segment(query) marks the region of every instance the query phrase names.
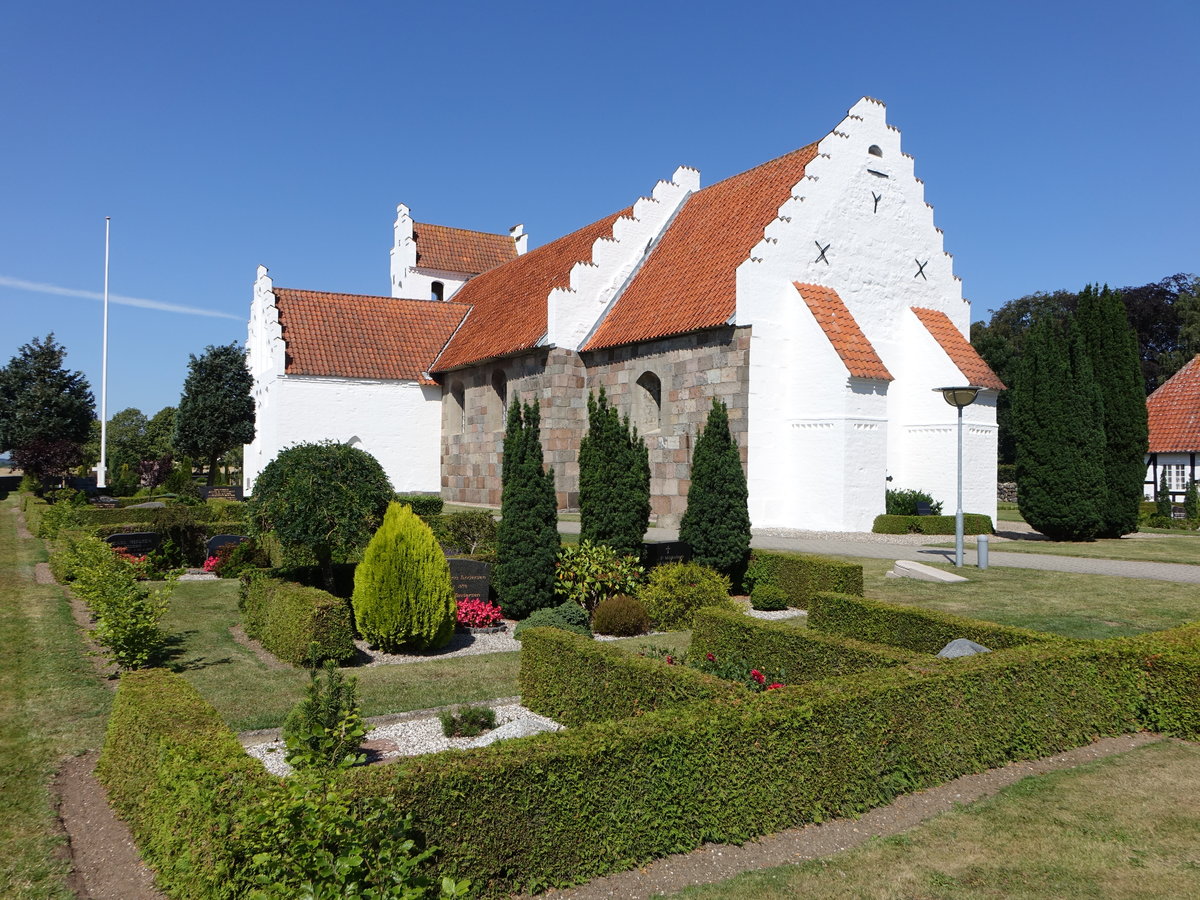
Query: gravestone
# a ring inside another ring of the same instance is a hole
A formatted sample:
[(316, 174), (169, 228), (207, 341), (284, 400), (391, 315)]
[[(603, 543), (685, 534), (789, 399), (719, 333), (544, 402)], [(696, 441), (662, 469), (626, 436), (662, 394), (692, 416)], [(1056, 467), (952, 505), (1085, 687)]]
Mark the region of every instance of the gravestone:
[(487, 601), (493, 600), (490, 580), (492, 564), (477, 560), (454, 557), (447, 559), (449, 565), (452, 584), (456, 599), (460, 601), (470, 596)]
[(940, 658), (957, 658), (991, 652), (988, 648), (963, 637), (950, 642), (936, 655)]
[(92, 502), (93, 508), (108, 509), (115, 509), (119, 508), (119, 501), (113, 497), (105, 496), (97, 496)]
[(132, 504), (125, 508), (130, 509), (159, 509), (167, 507), (164, 502), (156, 501), (150, 501), (137, 504)]
[(161, 545), (162, 535), (157, 532), (134, 532), (109, 535), (105, 540), (111, 546), (115, 548), (119, 547), (123, 548), (132, 555), (139, 556), (145, 555), (155, 550)]
[(214, 499), (240, 501), (244, 500), (243, 488), (239, 485), (224, 485), (220, 486), (201, 486), (199, 489), (201, 495), (205, 500)]
[(225, 534), (219, 534), (210, 538), (206, 544), (206, 557), (213, 557), (223, 547), (230, 545), (237, 545), (249, 539), (244, 536)]
[(644, 565), (648, 568), (670, 563), (681, 563), (691, 561), (691, 549), (685, 541), (673, 540), (675, 541), (651, 541), (643, 543), (642, 560)]

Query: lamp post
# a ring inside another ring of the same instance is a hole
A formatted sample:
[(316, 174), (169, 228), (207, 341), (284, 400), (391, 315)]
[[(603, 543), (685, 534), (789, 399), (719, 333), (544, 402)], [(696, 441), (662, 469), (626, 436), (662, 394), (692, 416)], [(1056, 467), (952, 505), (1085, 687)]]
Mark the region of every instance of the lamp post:
[(963, 519), (962, 496), (963, 453), (962, 434), (962, 413), (964, 408), (975, 401), (982, 387), (969, 385), (964, 386), (935, 388), (934, 391), (941, 393), (946, 402), (957, 408), (957, 496), (955, 538), (955, 566), (961, 568), (963, 564)]

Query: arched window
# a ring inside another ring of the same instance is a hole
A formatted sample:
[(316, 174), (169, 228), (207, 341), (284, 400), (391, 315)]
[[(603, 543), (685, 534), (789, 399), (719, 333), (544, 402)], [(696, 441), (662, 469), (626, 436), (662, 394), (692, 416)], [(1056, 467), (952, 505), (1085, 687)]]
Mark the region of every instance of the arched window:
[(640, 434), (646, 434), (659, 431), (662, 426), (662, 394), (661, 381), (655, 373), (646, 370), (636, 381), (633, 392), (633, 418)]
[(883, 154), (881, 148), (877, 145), (871, 145), (868, 150), (868, 153), (871, 155), (882, 158)]
[(494, 396), (490, 400), (488, 406), (488, 418), (490, 427), (494, 430), (502, 430), (505, 426), (508, 399), (507, 382), (507, 376), (503, 371), (495, 370), (491, 377), (491, 385)]
[(438, 301), (443, 301), (444, 299), (445, 287), (443, 282), (439, 281), (433, 281), (431, 285), (431, 300)]
[(452, 384), (449, 394), (449, 398), (446, 408), (445, 429), (448, 434), (460, 434), (466, 431), (466, 415), (464, 386), (461, 381), (457, 381)]

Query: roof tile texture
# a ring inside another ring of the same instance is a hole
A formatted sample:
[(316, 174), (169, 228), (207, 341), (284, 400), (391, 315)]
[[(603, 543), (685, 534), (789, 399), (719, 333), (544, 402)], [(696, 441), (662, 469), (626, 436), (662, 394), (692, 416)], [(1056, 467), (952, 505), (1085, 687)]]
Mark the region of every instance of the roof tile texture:
[(569, 288), (571, 270), (576, 263), (590, 261), (595, 239), (612, 236), (613, 225), (620, 216), (632, 214), (632, 208), (627, 208), (529, 252), (502, 266), (471, 279), (455, 294), (454, 303), (474, 305), (471, 313), (437, 361), (434, 369), (442, 371), (532, 348), (543, 338), (547, 330), (547, 297), (554, 288)]
[(946, 313), (926, 308), (913, 307), (912, 310), (959, 370), (969, 384), (996, 390), (1004, 390), (1005, 386), (969, 342), (954, 325)]
[(416, 246), (418, 267), (475, 275), (482, 273), (517, 258), (515, 241), (509, 236), (414, 222), (413, 231)]
[(851, 376), (870, 379), (893, 380), (893, 377), (835, 290), (823, 286), (796, 282), (794, 285), (845, 365)]
[(779, 208), (790, 198), (792, 187), (802, 180), (807, 165), (817, 154), (815, 143), (695, 192), (686, 202), (659, 243), (583, 349), (593, 350), (723, 325), (734, 315), (736, 294), (735, 271), (764, 235), (764, 229), (777, 217)]
[(292, 375), (335, 376), (355, 378), (412, 380), (427, 384), (434, 383), (423, 375), (469, 310), (458, 302), (440, 302), (274, 288), (274, 293), (287, 352), (286, 373)]
[(1167, 381), (1156, 389), (1147, 400), (1149, 435), (1149, 453), (1194, 452), (1200, 451), (1200, 356), (1196, 356)]

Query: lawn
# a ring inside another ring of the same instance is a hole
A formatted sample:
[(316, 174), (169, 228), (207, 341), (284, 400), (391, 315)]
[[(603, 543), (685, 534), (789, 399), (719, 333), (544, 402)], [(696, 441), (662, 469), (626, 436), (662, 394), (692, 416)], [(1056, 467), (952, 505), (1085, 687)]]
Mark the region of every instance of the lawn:
[(672, 896), (690, 900), (778, 900), (801, 897), (844, 898), (1058, 898), (1135, 898), (1200, 896), (1200, 862), (1196, 839), (1200, 826), (1200, 745), (1165, 741), (1075, 769), (1024, 779), (990, 798), (937, 817), (902, 834), (820, 860), (748, 873), (714, 885), (689, 889)]
[(1024, 523), (1024, 520), (1020, 513), (1016, 503), (998, 501), (997, 521), (1019, 522)]
[[(1156, 533), (1152, 536), (1128, 536), (1117, 539), (1102, 539), (1086, 542), (1066, 542), (1043, 540), (1023, 540), (991, 543), (991, 552), (1041, 553), (1083, 557), (1200, 565), (1200, 533), (1173, 533)], [(968, 541), (965, 546), (974, 550), (976, 542)]]

